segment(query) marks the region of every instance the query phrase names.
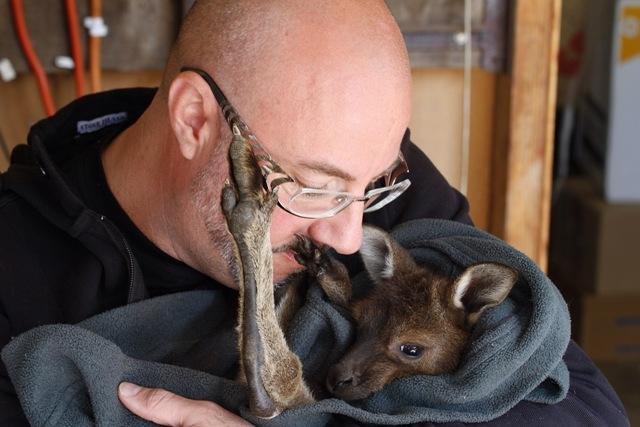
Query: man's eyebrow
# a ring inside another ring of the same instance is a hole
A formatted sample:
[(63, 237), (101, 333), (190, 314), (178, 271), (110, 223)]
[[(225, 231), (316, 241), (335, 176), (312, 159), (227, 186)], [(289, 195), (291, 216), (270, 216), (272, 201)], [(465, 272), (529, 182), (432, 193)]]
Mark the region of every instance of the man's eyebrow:
[(300, 162), (299, 165), (307, 169), (325, 174), (330, 176), (334, 176), (342, 179), (346, 181), (351, 182), (355, 181), (354, 177), (348, 173), (332, 165), (325, 162), (320, 162), (315, 161), (311, 162)]
[[(309, 162), (303, 162), (305, 161), (299, 163), (302, 167), (313, 171), (322, 173), (326, 175), (333, 176), (340, 178), (348, 182), (352, 182), (356, 180), (353, 176), (346, 172), (328, 163), (315, 161)], [(397, 157), (393, 162), (385, 171), (386, 172), (398, 161)], [(399, 151), (398, 158), (400, 155)]]

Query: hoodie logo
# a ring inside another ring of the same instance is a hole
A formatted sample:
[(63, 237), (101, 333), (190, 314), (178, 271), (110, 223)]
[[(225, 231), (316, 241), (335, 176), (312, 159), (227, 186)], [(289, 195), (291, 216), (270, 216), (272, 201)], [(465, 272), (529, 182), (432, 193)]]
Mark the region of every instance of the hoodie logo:
[(99, 130), (107, 126), (115, 124), (120, 123), (126, 120), (128, 116), (128, 112), (121, 112), (117, 113), (110, 114), (88, 121), (77, 121), (77, 134), (84, 134), (94, 132)]

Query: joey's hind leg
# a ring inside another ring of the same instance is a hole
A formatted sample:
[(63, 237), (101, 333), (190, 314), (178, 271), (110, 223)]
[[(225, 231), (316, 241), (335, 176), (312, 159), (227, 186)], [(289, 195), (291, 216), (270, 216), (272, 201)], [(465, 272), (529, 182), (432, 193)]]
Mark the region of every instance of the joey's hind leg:
[[(264, 194), (254, 180), (258, 178), (253, 170), (257, 166), (241, 139), (234, 137), (230, 148), (229, 155), (235, 188), (226, 183), (222, 193), (222, 206), (227, 222), (228, 227), (235, 241), (235, 253), (237, 266), (239, 295), (238, 326), (240, 359), (240, 368), (248, 387), (249, 404), (251, 412), (260, 416), (268, 416), (276, 412), (276, 406), (264, 387), (260, 375), (260, 368), (265, 363), (264, 348), (259, 332), (257, 321), (257, 289), (260, 281), (265, 281), (270, 271), (269, 265), (264, 273), (256, 270), (253, 260), (264, 256), (264, 251), (260, 248), (266, 244), (264, 240), (268, 234), (272, 207), (271, 196)], [(264, 259), (263, 262), (270, 265), (270, 260)]]
[(267, 194), (262, 187), (262, 178), (256, 161), (249, 147), (242, 137), (235, 135), (229, 151), (234, 187), (226, 184), (222, 195), (222, 205), (229, 229), (235, 241), (238, 264), (240, 293), (238, 319), (241, 368), (248, 386), (250, 411), (255, 415), (266, 418), (276, 416), (282, 409), (313, 401), (302, 379), (302, 369), (299, 359), (289, 349), (276, 319), (274, 299), (272, 257), (269, 231), (272, 211), (276, 202), (276, 194)]

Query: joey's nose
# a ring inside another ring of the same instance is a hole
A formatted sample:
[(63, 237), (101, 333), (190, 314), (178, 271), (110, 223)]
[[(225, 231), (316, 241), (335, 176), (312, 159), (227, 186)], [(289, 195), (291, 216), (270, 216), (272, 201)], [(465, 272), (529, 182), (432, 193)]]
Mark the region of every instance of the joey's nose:
[(348, 387), (357, 385), (357, 379), (352, 371), (347, 371), (339, 369), (335, 365), (329, 372), (327, 377), (326, 386), (330, 393), (335, 394), (340, 394), (341, 391)]

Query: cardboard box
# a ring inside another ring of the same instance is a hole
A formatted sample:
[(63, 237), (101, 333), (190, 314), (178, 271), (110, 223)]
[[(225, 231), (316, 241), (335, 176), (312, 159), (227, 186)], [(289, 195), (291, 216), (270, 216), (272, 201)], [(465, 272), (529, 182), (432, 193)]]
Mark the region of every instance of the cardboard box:
[(640, 204), (607, 204), (596, 192), (586, 179), (573, 179), (566, 182), (553, 205), (549, 253), (549, 275), (560, 288), (579, 294), (595, 293), (601, 295), (640, 294)]
[[(640, 113), (640, 0), (590, 0), (586, 9), (585, 28), (585, 51), (581, 74), (582, 102), (587, 102), (591, 117), (578, 118), (578, 134), (584, 134), (582, 144), (586, 145), (585, 153), (578, 153), (580, 166), (591, 173), (596, 168), (598, 173), (593, 176), (601, 182), (606, 200), (613, 203), (640, 203), (640, 168), (638, 164), (640, 157), (640, 146), (637, 132)], [(590, 134), (590, 128), (599, 130), (602, 125), (606, 127), (606, 135)], [(593, 120), (600, 122), (596, 127), (590, 125)], [(595, 162), (591, 162), (589, 155), (595, 156)]]
[(640, 160), (640, 146), (638, 134), (638, 124), (640, 117), (640, 0), (618, 0), (614, 25), (614, 37), (613, 54), (611, 58), (611, 80), (609, 112), (609, 127), (604, 185), (606, 200), (613, 202), (640, 202), (640, 168), (638, 164)]
[(580, 311), (573, 314), (574, 330), (577, 334), (578, 341), (591, 358), (597, 361), (624, 362), (640, 361), (640, 295), (621, 295), (613, 296), (591, 295), (585, 295), (581, 297)]

